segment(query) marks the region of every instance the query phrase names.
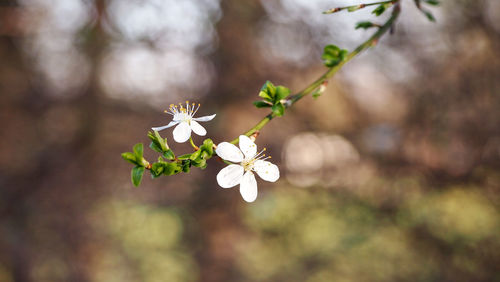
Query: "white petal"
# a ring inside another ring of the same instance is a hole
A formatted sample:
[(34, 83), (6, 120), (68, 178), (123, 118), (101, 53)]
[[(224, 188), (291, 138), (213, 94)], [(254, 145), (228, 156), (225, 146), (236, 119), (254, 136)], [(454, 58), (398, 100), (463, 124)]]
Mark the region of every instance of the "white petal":
[(200, 117), (198, 118), (193, 118), (193, 120), (202, 122), (206, 122), (212, 120), (216, 115), (217, 114), (212, 114), (214, 115)]
[(152, 130), (157, 131), (159, 131), (173, 126), (179, 123), (178, 121), (171, 121), (168, 125), (159, 127), (153, 127)]
[(203, 136), (205, 136), (207, 132), (204, 127), (200, 125), (197, 121), (192, 120), (191, 119), (190, 124), (192, 131), (198, 135)]
[(187, 122), (182, 122), (174, 129), (173, 134), (174, 140), (179, 143), (181, 143), (185, 142), (190, 138), (191, 134), (191, 128)]
[(226, 167), (220, 171), (217, 175), (217, 181), (219, 185), (223, 188), (229, 188), (233, 187), (237, 185), (241, 182), (242, 176), (243, 178), (244, 169), (242, 166), (234, 164), (233, 164)]
[(254, 202), (257, 197), (258, 192), (256, 180), (254, 174), (250, 171), (249, 171), (244, 174), (240, 184), (240, 193), (245, 201), (250, 202)]
[(228, 161), (237, 162), (242, 162), (243, 160), (243, 155), (241, 151), (234, 145), (230, 143), (226, 142), (223, 142), (218, 145), (217, 146), (216, 150), (216, 154), (223, 159)]
[(257, 147), (255, 143), (248, 137), (244, 135), (240, 135), (239, 138), (239, 146), (241, 150), (244, 154), (246, 159), (250, 159), (250, 158), (254, 157), (257, 151)]
[(258, 175), (264, 180), (271, 182), (274, 182), (278, 180), (280, 176), (279, 169), (277, 166), (267, 161), (257, 160), (254, 164), (253, 168)]

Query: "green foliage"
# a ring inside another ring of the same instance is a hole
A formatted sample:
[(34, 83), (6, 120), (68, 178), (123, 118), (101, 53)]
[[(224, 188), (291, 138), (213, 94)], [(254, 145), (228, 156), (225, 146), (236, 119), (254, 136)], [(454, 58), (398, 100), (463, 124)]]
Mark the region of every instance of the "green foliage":
[(440, 5), (440, 1), (438, 0), (414, 0), (416, 6), (420, 9), (421, 9), (421, 4), (422, 2), (427, 4), (429, 5), (436, 6)]
[(435, 22), (436, 22), (436, 20), (432, 13), (431, 12), (426, 10), (422, 10), (422, 11), (424, 14), (430, 21)]
[(267, 81), (262, 87), (259, 93), (259, 95), (263, 100), (252, 102), (258, 108), (271, 107), (273, 112), (277, 116), (282, 116), (285, 110), (284, 101), (290, 94), (290, 89), (286, 87), (282, 86), (274, 86), (274, 84), (269, 81)]
[(154, 132), (148, 132), (148, 136), (151, 140), (152, 141), (149, 147), (155, 151), (162, 154), (167, 159), (171, 160), (175, 159), (175, 155), (172, 150), (168, 147), (167, 138), (162, 138), (158, 132), (156, 131), (152, 131)]
[(256, 106), (254, 107), (261, 108), (268, 107), (272, 107), (272, 104), (266, 101), (255, 101), (252, 103)]
[(131, 179), (134, 186), (139, 186), (141, 182), (144, 173), (146, 169), (150, 171), (152, 179), (163, 175), (168, 176), (183, 172), (188, 173), (192, 166), (203, 169), (207, 167), (207, 160), (211, 158), (214, 154), (214, 142), (210, 139), (205, 139), (200, 147), (194, 152), (176, 157), (173, 151), (168, 146), (166, 138), (162, 138), (158, 132), (154, 131), (155, 132), (148, 132), (148, 136), (151, 140), (150, 148), (161, 154), (158, 158), (158, 161), (151, 164), (143, 158), (143, 144), (139, 143), (133, 147), (133, 152), (126, 152), (122, 153), (122, 158), (135, 165), (131, 172)]
[(361, 29), (359, 28), (365, 29), (367, 29), (378, 26), (373, 23), (368, 21), (364, 21), (362, 22), (358, 22), (356, 25), (355, 29)]
[(440, 5), (440, 1), (436, 0), (414, 0), (415, 4), (417, 7), (428, 19), (429, 20), (433, 22), (436, 22), (436, 20), (432, 13), (429, 10), (422, 8), (421, 2), (422, 4), (422, 2), (429, 5), (436, 6)]
[(139, 144), (134, 145), (133, 150), (135, 155), (137, 159), (142, 159), (143, 155), (143, 144), (141, 143), (137, 143)]
[(131, 163), (137, 165), (140, 163), (138, 162), (136, 157), (135, 154), (134, 154), (130, 152), (126, 152), (122, 153), (122, 158)]
[(133, 185), (137, 187), (138, 186), (140, 185), (143, 175), (145, 168), (142, 166), (137, 166), (133, 168), (131, 172), (131, 177)]
[(348, 53), (348, 51), (344, 49), (340, 49), (340, 48), (334, 45), (326, 45), (322, 57), (324, 61), (325, 66), (329, 67), (330, 68), (335, 66), (341, 63), (346, 57)]
[(430, 5), (436, 6), (440, 5), (440, 2), (437, 0), (424, 0), (424, 2)]
[(380, 5), (377, 8), (372, 11), (372, 14), (375, 14), (377, 17), (383, 14), (387, 9), (388, 8), (393, 4), (391, 3), (384, 3)]
[(137, 143), (133, 148), (133, 152), (125, 152), (121, 155), (123, 159), (135, 165), (140, 166), (146, 166), (149, 164), (143, 157), (143, 144), (141, 143)]

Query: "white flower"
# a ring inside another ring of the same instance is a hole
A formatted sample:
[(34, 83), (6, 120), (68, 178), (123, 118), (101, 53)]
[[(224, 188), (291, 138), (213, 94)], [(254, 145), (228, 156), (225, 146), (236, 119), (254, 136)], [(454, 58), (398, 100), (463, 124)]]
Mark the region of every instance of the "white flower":
[(173, 133), (174, 140), (179, 143), (187, 142), (191, 136), (191, 131), (201, 136), (205, 136), (207, 132), (198, 122), (204, 122), (212, 120), (217, 114), (195, 118), (193, 117), (199, 109), (200, 105), (199, 103), (197, 108), (194, 103), (190, 106), (189, 101), (186, 101), (186, 107), (183, 106), (183, 104), (179, 104), (179, 109), (176, 105), (171, 104), (168, 111), (165, 109), (165, 113), (171, 114), (173, 116), (173, 120), (167, 125), (159, 127), (153, 127), (151, 130), (158, 131), (177, 125), (174, 130)]
[(265, 149), (257, 154), (257, 147), (253, 141), (244, 134), (239, 137), (239, 145), (240, 149), (231, 143), (225, 142), (220, 143), (216, 148), (216, 152), (218, 156), (225, 160), (237, 163), (229, 165), (220, 171), (217, 176), (217, 183), (223, 188), (230, 188), (240, 184), (240, 192), (244, 200), (248, 202), (253, 202), (257, 197), (257, 184), (253, 172), (255, 172), (264, 180), (274, 182), (279, 179), (279, 170), (277, 166), (265, 160), (269, 158), (262, 154)]

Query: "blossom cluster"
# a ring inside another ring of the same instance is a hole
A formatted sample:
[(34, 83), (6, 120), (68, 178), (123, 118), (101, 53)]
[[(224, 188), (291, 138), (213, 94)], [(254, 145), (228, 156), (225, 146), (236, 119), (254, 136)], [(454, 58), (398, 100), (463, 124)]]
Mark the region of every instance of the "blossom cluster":
[[(239, 185), (242, 198), (248, 202), (253, 202), (257, 198), (258, 190), (254, 172), (265, 181), (274, 182), (278, 180), (280, 175), (278, 167), (267, 160), (272, 157), (264, 155), (265, 148), (259, 152), (254, 141), (245, 135), (239, 135), (239, 148), (233, 144), (226, 142), (222, 142), (217, 145), (214, 145), (216, 154), (228, 165), (219, 172), (216, 177), (218, 185), (224, 188), (231, 188)], [(179, 143), (183, 143), (191, 139), (191, 131), (201, 136), (205, 136), (208, 131), (198, 122), (206, 122), (211, 120), (217, 115), (215, 114), (196, 118), (194, 117), (201, 105), (187, 102), (186, 104), (172, 105), (165, 112), (172, 115), (172, 120), (166, 126), (154, 127), (151, 129), (156, 132), (175, 126), (173, 133), (173, 139)]]

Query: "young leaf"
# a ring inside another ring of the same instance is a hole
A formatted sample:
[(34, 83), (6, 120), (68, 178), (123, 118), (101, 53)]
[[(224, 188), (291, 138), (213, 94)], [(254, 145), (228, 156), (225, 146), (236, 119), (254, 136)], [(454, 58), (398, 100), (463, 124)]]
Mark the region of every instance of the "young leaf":
[(382, 4), (380, 5), (375, 9), (371, 12), (377, 16), (379, 16), (385, 12), (387, 7), (388, 7), (388, 4)]
[(340, 48), (334, 45), (328, 45), (326, 46), (325, 46), (322, 58), (324, 61), (325, 66), (329, 67), (333, 67), (337, 65), (342, 61), (344, 60), (346, 55), (347, 55), (348, 51), (344, 49), (340, 49)]
[(173, 163), (164, 163), (164, 170), (163, 174), (168, 176), (173, 175), (180, 172), (181, 171), (181, 167), (176, 163), (175, 162)]
[(141, 143), (136, 143), (138, 144), (134, 145), (133, 150), (135, 154), (137, 160), (141, 160), (143, 156), (143, 144)]
[(272, 110), (275, 115), (278, 116), (283, 116), (285, 109), (283, 104), (279, 103), (280, 104), (276, 104), (272, 106)]
[(203, 145), (199, 148), (202, 152), (202, 158), (204, 159), (208, 159), (212, 157), (213, 153), (213, 148), (214, 144), (212, 140), (208, 138), (203, 141)]
[(191, 165), (191, 160), (183, 160), (182, 163), (182, 171), (186, 173), (189, 173)]
[(159, 153), (163, 153), (161, 148), (158, 145), (158, 144), (153, 141), (153, 142), (150, 143), (149, 147), (153, 150)]
[(121, 154), (122, 158), (131, 163), (137, 165), (138, 163), (137, 159), (136, 158), (135, 154), (134, 154), (130, 152), (125, 152)]
[(429, 11), (422, 9), (421, 10), (425, 15), (428, 19), (429, 20), (433, 22), (436, 22), (436, 20), (432, 13)]
[(262, 101), (254, 101), (253, 104), (258, 108), (270, 107), (273, 105), (269, 103), (270, 102)]
[(274, 99), (275, 94), (276, 90), (275, 86), (269, 81), (265, 81), (267, 82), (262, 86), (260, 91), (259, 94), (260, 97), (264, 98), (264, 99), (272, 102)]
[(356, 25), (355, 29), (364, 28), (362, 29), (366, 29), (377, 26), (375, 25), (371, 22), (367, 21), (362, 21), (364, 22), (358, 22)]
[(154, 163), (151, 168), (151, 174), (153, 178), (156, 178), (160, 176), (164, 171), (164, 163), (162, 162), (156, 162), (158, 163)]
[(143, 175), (145, 168), (141, 166), (137, 166), (133, 168), (131, 172), (131, 177), (133, 185), (137, 187), (140, 185)]
[(189, 158), (190, 160), (195, 161), (195, 160), (199, 160), (201, 156), (202, 150), (198, 150), (194, 152), (194, 154), (193, 152)]
[(291, 92), (289, 88), (282, 86), (277, 86), (276, 89), (276, 94), (275, 103), (279, 103), (280, 101), (288, 96), (289, 96), (290, 92)]
[(192, 154), (186, 154), (179, 156), (178, 159), (183, 160), (185, 160), (190, 159), (191, 155)]
[(171, 149), (169, 149), (165, 151), (164, 150), (163, 155), (164, 157), (170, 160), (174, 160), (175, 159), (175, 155)]
[(424, 0), (424, 2), (430, 5), (436, 6), (440, 5), (440, 2), (437, 0)]

